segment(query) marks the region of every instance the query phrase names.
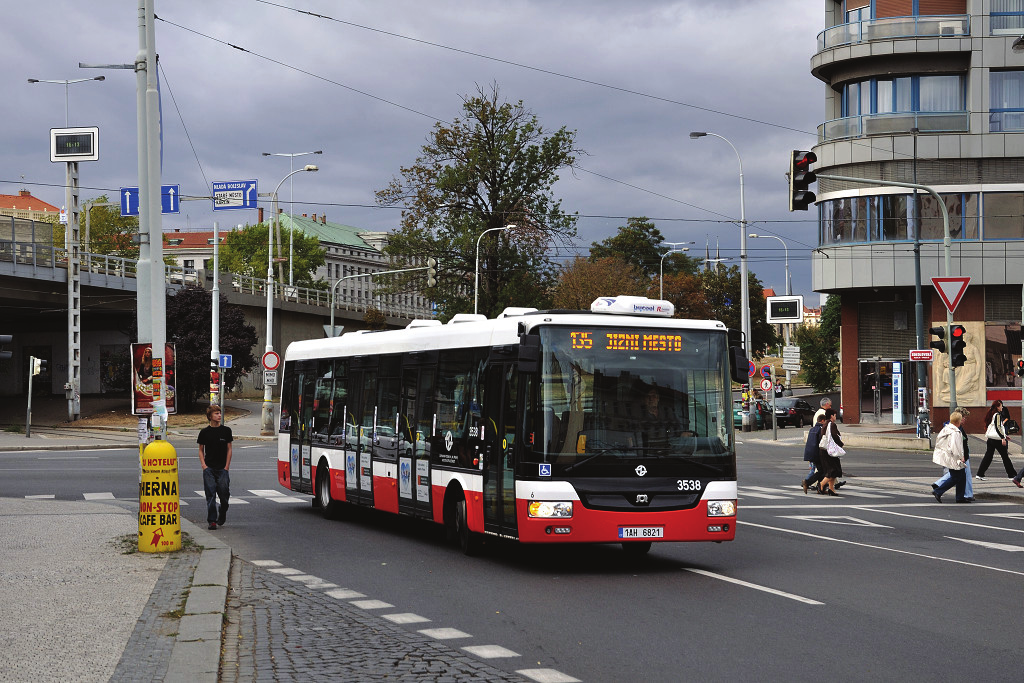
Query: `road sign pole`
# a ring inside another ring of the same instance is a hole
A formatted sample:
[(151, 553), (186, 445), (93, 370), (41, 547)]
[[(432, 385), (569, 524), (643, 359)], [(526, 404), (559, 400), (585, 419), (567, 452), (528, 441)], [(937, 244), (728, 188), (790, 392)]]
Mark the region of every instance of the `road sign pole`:
[[(778, 432), (776, 415), (777, 401), (777, 392), (773, 391), (771, 393), (771, 404), (772, 408), (771, 411), (772, 419), (773, 441), (778, 441)], [(774, 366), (772, 366), (772, 380), (774, 385), (775, 378), (774, 373)]]

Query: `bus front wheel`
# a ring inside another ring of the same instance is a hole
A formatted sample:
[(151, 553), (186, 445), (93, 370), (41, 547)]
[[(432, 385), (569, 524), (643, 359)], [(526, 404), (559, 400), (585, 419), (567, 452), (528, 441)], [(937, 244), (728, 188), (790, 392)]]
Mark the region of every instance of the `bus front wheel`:
[(314, 499), (314, 506), (319, 508), (322, 514), (325, 519), (338, 519), (341, 503), (333, 499), (330, 492), (330, 481), (326, 464), (325, 463), (317, 468), (316, 487), (316, 495)]
[(456, 505), (454, 520), (454, 534), (463, 553), (468, 556), (473, 556), (479, 551), (480, 541), (478, 535), (470, 530), (468, 526), (468, 519), (467, 504), (465, 498), (460, 498)]
[(627, 556), (634, 557), (638, 557), (646, 555), (650, 550), (652, 546), (652, 542), (648, 541), (646, 542), (626, 542), (622, 543), (623, 550)]

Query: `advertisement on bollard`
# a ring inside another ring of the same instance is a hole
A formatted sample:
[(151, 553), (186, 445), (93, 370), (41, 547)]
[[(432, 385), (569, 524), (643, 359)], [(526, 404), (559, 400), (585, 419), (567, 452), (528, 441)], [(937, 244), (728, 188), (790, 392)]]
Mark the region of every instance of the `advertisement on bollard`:
[(138, 551), (151, 553), (177, 551), (181, 549), (180, 503), (178, 489), (178, 473), (176, 452), (173, 446), (165, 441), (157, 440), (145, 447), (141, 457), (142, 472), (139, 489), (139, 522)]

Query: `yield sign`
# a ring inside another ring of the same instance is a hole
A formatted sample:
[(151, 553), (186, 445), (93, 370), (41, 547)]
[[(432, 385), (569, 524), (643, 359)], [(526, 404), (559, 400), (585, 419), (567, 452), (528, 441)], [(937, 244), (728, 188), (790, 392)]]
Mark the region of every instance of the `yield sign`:
[(931, 279), (934, 286), (949, 312), (953, 313), (957, 307), (970, 282), (970, 276), (963, 277), (935, 277)]

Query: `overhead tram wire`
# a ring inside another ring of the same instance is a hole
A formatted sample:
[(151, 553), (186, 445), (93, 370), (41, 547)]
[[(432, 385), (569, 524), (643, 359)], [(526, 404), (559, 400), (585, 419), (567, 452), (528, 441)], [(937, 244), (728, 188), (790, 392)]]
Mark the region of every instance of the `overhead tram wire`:
[(162, 82), (166, 87), (187, 139), (192, 150), (201, 174), (203, 176), (204, 182), (207, 188), (212, 188), (211, 184), (208, 180), (194, 145), (175, 98), (161, 61), (158, 59), (157, 64), (162, 78)]

